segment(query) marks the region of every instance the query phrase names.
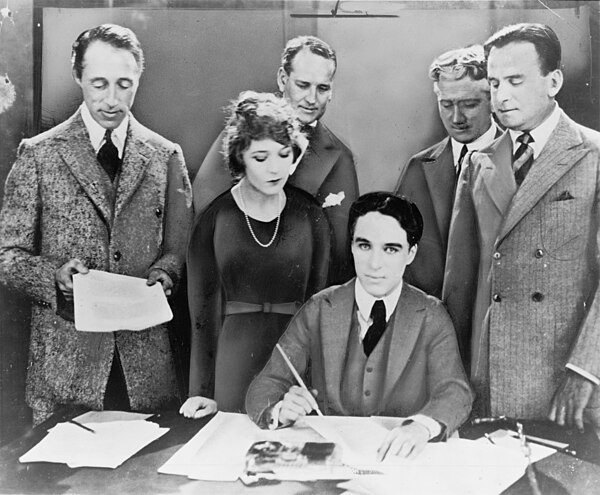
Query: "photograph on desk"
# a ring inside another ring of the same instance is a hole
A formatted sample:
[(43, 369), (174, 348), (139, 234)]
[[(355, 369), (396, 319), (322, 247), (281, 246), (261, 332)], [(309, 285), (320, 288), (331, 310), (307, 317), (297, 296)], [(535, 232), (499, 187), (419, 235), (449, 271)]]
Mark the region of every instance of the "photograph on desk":
[(594, 494), (600, 489), (600, 0), (0, 0), (0, 494), (284, 494)]

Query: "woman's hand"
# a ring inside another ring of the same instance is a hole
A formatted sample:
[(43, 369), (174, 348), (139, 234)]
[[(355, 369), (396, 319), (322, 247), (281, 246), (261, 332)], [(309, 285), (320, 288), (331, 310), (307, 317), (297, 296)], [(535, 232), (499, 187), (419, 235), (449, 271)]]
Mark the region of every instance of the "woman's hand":
[(195, 396), (187, 399), (180, 408), (179, 413), (188, 418), (198, 419), (215, 413), (217, 412), (217, 404), (215, 400), (199, 396)]

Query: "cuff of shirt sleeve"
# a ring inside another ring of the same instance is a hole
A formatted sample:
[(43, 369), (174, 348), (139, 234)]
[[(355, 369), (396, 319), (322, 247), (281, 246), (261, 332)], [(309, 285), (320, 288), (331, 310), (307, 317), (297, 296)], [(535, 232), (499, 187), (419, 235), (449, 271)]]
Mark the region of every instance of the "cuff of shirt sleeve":
[(272, 408), (270, 416), (270, 420), (268, 424), (268, 428), (271, 430), (276, 430), (279, 426), (279, 418), (280, 412), (282, 405), (282, 401), (280, 401)]
[(597, 377), (577, 366), (570, 363), (566, 363), (566, 368), (580, 375), (590, 381), (596, 385), (600, 385), (600, 379)]
[(420, 424), (428, 430), (429, 434), (429, 440), (430, 440), (438, 436), (442, 432), (442, 427), (440, 423), (432, 418), (421, 414), (417, 414), (407, 418), (407, 420), (411, 420)]

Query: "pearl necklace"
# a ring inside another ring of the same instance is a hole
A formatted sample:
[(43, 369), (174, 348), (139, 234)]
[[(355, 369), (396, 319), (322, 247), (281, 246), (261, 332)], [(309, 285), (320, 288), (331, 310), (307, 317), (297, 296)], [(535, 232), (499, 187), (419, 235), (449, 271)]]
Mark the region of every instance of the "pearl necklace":
[(247, 210), (243, 194), (243, 188), (240, 184), (239, 192), (240, 190), (240, 197), (242, 209), (245, 219), (246, 223), (254, 241), (260, 246), (264, 248), (270, 247), (273, 243), (277, 235), (280, 223), (281, 215), (281, 192), (278, 196), (278, 212), (276, 224), (274, 232), (269, 242), (265, 244), (259, 241), (251, 225), (249, 217), (246, 211)]

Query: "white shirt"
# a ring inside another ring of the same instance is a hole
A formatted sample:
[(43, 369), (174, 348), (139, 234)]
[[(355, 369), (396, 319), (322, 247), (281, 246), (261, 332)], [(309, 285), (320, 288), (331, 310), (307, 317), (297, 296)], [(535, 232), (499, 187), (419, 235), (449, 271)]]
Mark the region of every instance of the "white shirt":
[[(529, 143), (529, 145), (533, 150), (533, 156), (535, 160), (537, 158), (548, 141), (550, 136), (558, 124), (562, 111), (556, 102), (555, 107), (552, 113), (536, 128), (529, 131), (534, 141)], [(524, 132), (509, 129), (509, 134), (513, 144), (513, 156), (521, 143), (516, 140)]]
[[(96, 155), (105, 141), (105, 137), (106, 129), (104, 128), (94, 120), (85, 102), (81, 106), (81, 115), (85, 126), (90, 137), (91, 142)], [(118, 127), (112, 131), (111, 139), (118, 151), (119, 158), (122, 158), (126, 139), (129, 119), (129, 115), (126, 115), (125, 117)]]
[(452, 138), (451, 139), (451, 144), (453, 157), (455, 168), (458, 172), (458, 162), (463, 146), (467, 146), (468, 152), (480, 150), (484, 148), (493, 142), (496, 135), (497, 127), (492, 121), (488, 130), (471, 143), (461, 143)]

